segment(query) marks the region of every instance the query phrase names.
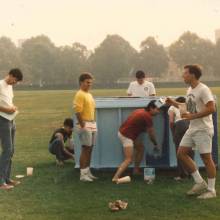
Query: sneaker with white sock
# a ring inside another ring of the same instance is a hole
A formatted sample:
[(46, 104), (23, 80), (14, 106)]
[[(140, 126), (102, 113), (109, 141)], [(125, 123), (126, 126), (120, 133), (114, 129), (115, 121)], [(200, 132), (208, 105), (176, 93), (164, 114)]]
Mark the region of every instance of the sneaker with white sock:
[(212, 191), (208, 190), (208, 191), (203, 193), (199, 196), (196, 198), (201, 199), (206, 199), (215, 198), (216, 196), (216, 191)]
[(207, 190), (207, 183), (204, 181), (200, 183), (195, 183), (193, 187), (187, 192), (187, 195), (193, 196), (194, 195), (198, 195), (202, 193), (206, 190)]
[(90, 175), (86, 174), (81, 174), (80, 177), (80, 181), (87, 182), (93, 182), (93, 179), (88, 176)]

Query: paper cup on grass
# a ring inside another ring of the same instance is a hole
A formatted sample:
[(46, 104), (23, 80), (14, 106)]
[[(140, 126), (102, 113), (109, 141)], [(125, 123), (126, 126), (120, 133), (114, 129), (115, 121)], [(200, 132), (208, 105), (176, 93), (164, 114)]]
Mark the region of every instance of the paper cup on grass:
[(130, 176), (124, 176), (126, 177), (119, 178), (116, 183), (118, 184), (131, 182), (131, 180)]
[(24, 175), (23, 175), (17, 174), (19, 175), (14, 176), (19, 179), (24, 178)]
[(144, 168), (144, 181), (148, 183), (148, 184), (152, 184), (154, 182), (155, 178), (155, 168)]
[(33, 174), (33, 167), (27, 167), (27, 176), (32, 176)]

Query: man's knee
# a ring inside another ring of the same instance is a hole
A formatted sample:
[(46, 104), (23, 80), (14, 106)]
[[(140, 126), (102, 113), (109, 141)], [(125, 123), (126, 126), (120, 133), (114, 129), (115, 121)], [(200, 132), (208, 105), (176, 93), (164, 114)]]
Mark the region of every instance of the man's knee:
[(82, 151), (86, 153), (91, 153), (92, 151), (92, 146), (90, 146), (82, 145)]
[(50, 143), (49, 148), (49, 152), (53, 154), (57, 154), (55, 153), (60, 149), (62, 149), (63, 144), (62, 140), (61, 140), (58, 138), (55, 139)]
[(201, 154), (201, 156), (202, 160), (205, 165), (209, 165), (209, 164), (213, 163), (212, 157), (211, 153), (206, 153), (208, 154)]
[(188, 148), (180, 147), (179, 146), (177, 153), (177, 159), (179, 160), (183, 160), (183, 158), (189, 154), (189, 149)]
[(125, 159), (125, 160), (127, 164), (131, 164), (133, 160), (132, 157), (129, 157)]
[(53, 140), (52, 145), (58, 145), (63, 143), (63, 141), (59, 138), (57, 138)]
[(63, 144), (63, 141), (61, 139), (57, 138), (53, 140), (54, 141), (50, 144), (50, 148), (52, 149), (52, 151), (56, 150), (55, 151), (60, 148), (62, 148)]

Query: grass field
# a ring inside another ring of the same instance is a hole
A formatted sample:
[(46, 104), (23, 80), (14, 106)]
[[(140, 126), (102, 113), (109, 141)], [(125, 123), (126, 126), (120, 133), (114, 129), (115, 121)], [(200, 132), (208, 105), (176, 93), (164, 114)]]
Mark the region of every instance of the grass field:
[[(17, 174), (24, 174), (27, 166), (34, 166), (34, 175), (23, 179), (22, 184), (11, 191), (0, 191), (0, 220), (10, 219), (15, 220), (19, 219), (36, 220), (74, 220), (78, 219), (87, 220), (131, 220), (158, 219), (171, 220), (175, 219), (186, 220), (201, 220), (199, 219), (220, 220), (219, 206), (220, 202), (220, 196), (215, 199), (207, 201), (199, 201), (194, 198), (189, 198), (185, 196), (185, 191), (192, 186), (192, 181), (188, 180), (181, 183), (177, 183), (170, 177), (163, 175), (158, 175), (157, 179), (153, 185), (146, 185), (141, 178), (139, 178), (127, 185), (116, 185), (111, 182), (112, 173), (96, 172), (100, 179), (94, 183), (89, 184), (79, 182), (79, 172), (73, 168), (73, 163), (68, 162), (64, 168), (56, 168), (54, 159), (48, 152), (47, 145), (52, 132), (57, 127), (61, 124), (64, 118), (72, 115), (71, 105), (74, 91), (17, 91), (15, 94), (15, 104), (19, 107), (20, 113), (17, 118), (16, 122), (17, 126), (16, 149), (13, 166), (13, 176)], [(116, 213), (111, 213), (108, 209), (108, 201), (119, 199), (128, 201), (129, 205), (127, 210)], [(93, 90), (94, 96), (116, 96), (125, 95), (124, 90)], [(185, 94), (185, 89), (158, 89), (158, 95), (176, 95)], [(212, 88), (214, 94), (220, 97), (220, 88)], [(220, 182), (218, 179), (217, 184), (217, 191), (220, 192)]]

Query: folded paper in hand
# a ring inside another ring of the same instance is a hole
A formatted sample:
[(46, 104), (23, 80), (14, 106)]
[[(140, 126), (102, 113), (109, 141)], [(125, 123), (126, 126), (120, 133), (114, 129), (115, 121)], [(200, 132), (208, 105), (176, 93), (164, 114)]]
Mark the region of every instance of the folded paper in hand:
[[(11, 114), (3, 112), (0, 111), (0, 116), (10, 121), (14, 120), (16, 116), (18, 113), (18, 111), (15, 111), (15, 112)], [(0, 106), (5, 107), (11, 107), (13, 106), (7, 103), (9, 102), (7, 102), (3, 99), (2, 98), (0, 95)]]
[(0, 116), (10, 121), (14, 120), (16, 116), (18, 113), (18, 111), (15, 112), (11, 114), (6, 113), (4, 112), (0, 112)]

